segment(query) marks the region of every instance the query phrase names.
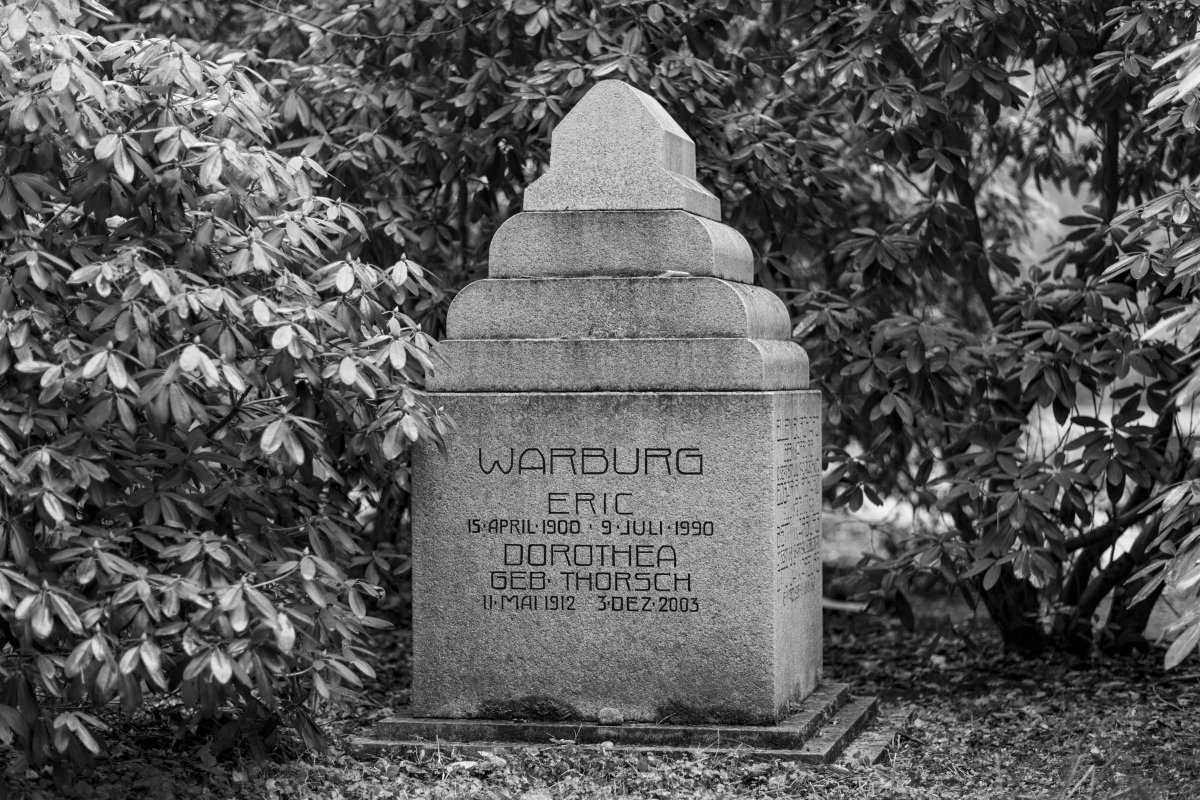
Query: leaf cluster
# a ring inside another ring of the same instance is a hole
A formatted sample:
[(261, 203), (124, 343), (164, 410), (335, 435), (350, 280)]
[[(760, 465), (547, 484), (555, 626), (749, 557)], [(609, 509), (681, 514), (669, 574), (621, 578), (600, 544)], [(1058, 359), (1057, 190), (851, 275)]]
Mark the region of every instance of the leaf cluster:
[[(619, 77), (656, 96), (696, 139), (701, 179), (720, 195), (727, 221), (747, 235), (758, 258), (760, 282), (787, 295), (828, 405), (827, 498), (836, 505), (901, 497), (934, 520), (884, 576), (884, 591), (907, 591), (918, 576), (936, 576), (989, 603), (1017, 639), (1036, 647), (1089, 638), (1099, 599), (1121, 591), (1111, 625), (1138, 627), (1128, 608), (1156, 595), (1148, 565), (1168, 563), (1161, 543), (1183, 537), (1152, 499), (1190, 475), (1189, 433), (1174, 386), (1186, 376), (1196, 327), (1171, 314), (1191, 302), (1191, 266), (1200, 253), (1188, 237), (1197, 206), (1186, 183), (1196, 178), (1194, 50), (1175, 52), (1188, 66), (1164, 89), (1154, 63), (1192, 40), (1196, 9), (1186, 2), (1054, 3), (1037, 0), (890, 0), (870, 3), (607, 0), (424, 0), (348, 4), (311, 0), (277, 12), (252, 3), (218, 15), (195, 4), (129, 1), (110, 30), (123, 36), (135, 22), (171, 34), (189, 54), (252, 69), (272, 111), (262, 133), (275, 151), (308, 165), (311, 186), (337, 207), (360, 209), (356, 256), (364, 262), (397, 263), (411, 252), (453, 291), (485, 273), (487, 245), (496, 227), (519, 208), (523, 188), (545, 168), (552, 127), (594, 81)], [(1088, 193), (1096, 201), (1055, 228), (1043, 224), (1051, 192)], [(276, 452), (295, 453), (304, 433), (289, 421), (269, 419), (262, 426)], [(443, 306), (430, 293), (404, 297), (411, 319), (436, 332)], [(340, 359), (317, 370), (353, 382), (364, 368)], [(1165, 319), (1177, 319), (1176, 337), (1144, 339), (1142, 333)], [(348, 260), (323, 279), (349, 287), (358, 267)], [(112, 140), (114, 168), (137, 169), (132, 149), (117, 166), (123, 140)], [(1054, 244), (1045, 258), (1031, 242), (1038, 236)], [(281, 323), (273, 335), (305, 341)], [(1130, 532), (1128, 551), (1115, 547)]]
[(109, 18), (94, 2), (26, 0), (0, 8), (0, 251), (0, 683), (0, 741), (17, 743), (29, 764), (96, 753), (99, 719), (87, 709), (117, 702), (128, 711), (168, 694), (183, 701), (186, 727), (242, 709), (224, 736), (248, 735), (262, 750), (267, 720), (287, 719), (315, 747), (321, 741), (310, 712), (373, 674), (365, 656), (382, 577), (404, 564), (396, 551), (368, 552), (362, 545), (363, 510), (390, 486), (408, 484), (403, 455), (415, 440), (437, 440), (445, 425), (419, 389), (430, 360), (430, 339), (400, 307), (436, 292), (420, 265), (402, 258), (384, 270), (361, 258), (367, 228), (358, 209), (315, 190), (329, 175), (309, 154), (280, 152), (271, 140), (272, 109), (257, 78), (233, 57), (209, 60), (169, 38), (111, 40), (92, 32)]

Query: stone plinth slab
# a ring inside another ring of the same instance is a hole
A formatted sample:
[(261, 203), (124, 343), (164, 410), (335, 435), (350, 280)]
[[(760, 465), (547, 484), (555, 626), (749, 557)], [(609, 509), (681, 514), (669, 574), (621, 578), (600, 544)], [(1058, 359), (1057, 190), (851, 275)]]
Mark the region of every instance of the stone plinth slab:
[(667, 278), (592, 278), (486, 279), (469, 284), (455, 297), (446, 315), (447, 339), (652, 338), (736, 338), (790, 340), (791, 325), (787, 309), (778, 296), (764, 288), (709, 278)]
[(808, 385), (808, 356), (800, 346), (783, 340), (712, 339), (629, 339), (447, 340), (436, 345), (437, 360), (425, 383), (431, 391), (461, 392), (478, 391), (637, 391), (774, 390), (804, 388)]
[(876, 697), (849, 699), (845, 685), (822, 684), (808, 699), (790, 708), (790, 715), (772, 726), (643, 724), (605, 725), (585, 721), (555, 722), (422, 718), (401, 715), (380, 721), (372, 737), (352, 740), (355, 750), (376, 754), (398, 751), (419, 754), (435, 750), (460, 759), (487, 758), (531, 748), (544, 749), (548, 742), (608, 753), (687, 758), (728, 754), (751, 760), (829, 764), (836, 760), (852, 766), (879, 763), (894, 745), (900, 730), (906, 726), (907, 715), (881, 715)]
[(494, 235), (490, 248), (488, 275), (493, 278), (518, 277), (581, 277), (604, 276), (622, 277), (657, 276), (670, 271), (751, 284), (754, 270), (751, 247), (740, 233), (725, 224), (682, 211), (614, 211), (610, 212), (523, 212), (510, 217)]
[(820, 673), (820, 398), (818, 392), (514, 393), (443, 394), (437, 398), (456, 421), (443, 455), (431, 446), (417, 450), (413, 472), (413, 628), (413, 714), (418, 716), (597, 720), (603, 708), (630, 721), (766, 723), (785, 717), (790, 703), (813, 692)]
[(524, 190), (523, 208), (533, 211), (660, 209), (681, 209), (714, 219), (720, 219), (719, 200), (695, 180), (695, 144), (654, 98), (622, 82), (613, 80), (596, 84), (573, 108), (552, 131), (550, 170)]

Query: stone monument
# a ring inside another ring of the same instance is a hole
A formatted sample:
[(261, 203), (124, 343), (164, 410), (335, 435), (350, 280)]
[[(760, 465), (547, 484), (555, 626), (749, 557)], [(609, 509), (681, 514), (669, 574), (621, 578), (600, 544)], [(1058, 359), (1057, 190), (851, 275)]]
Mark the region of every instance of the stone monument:
[[(799, 724), (779, 727), (818, 686), (821, 670), (820, 395), (808, 387), (808, 356), (791, 340), (787, 309), (773, 293), (754, 285), (751, 250), (741, 234), (719, 221), (719, 200), (696, 181), (694, 143), (653, 98), (619, 81), (596, 84), (553, 131), (550, 170), (525, 190), (524, 211), (508, 220), (493, 237), (488, 277), (461, 290), (448, 311), (447, 336), (427, 386), (455, 422), (442, 451), (420, 449), (413, 468), (413, 684), (409, 717), (384, 726), (385, 736), (496, 738), (501, 728), (466, 724), (465, 720), (570, 721), (562, 733), (510, 727), (511, 737), (588, 736), (613, 739), (613, 723), (648, 723), (634, 741), (677, 742), (651, 727), (702, 726), (768, 726), (793, 738), (754, 739), (771, 747), (798, 746)], [(826, 716), (847, 700), (844, 687), (823, 687), (814, 697)]]
[(524, 211), (508, 220), (493, 238), (488, 277), (465, 288), (450, 306), (441, 358), (428, 383), (455, 422), (444, 456), (430, 448), (413, 465), (414, 714), (439, 717), (508, 716), (535, 702), (592, 721), (611, 708), (627, 721), (700, 720), (772, 723), (817, 686), (821, 665), (819, 393), (808, 390), (808, 357), (791, 339), (787, 308), (772, 292), (754, 285), (750, 247), (739, 233), (719, 222), (719, 200), (696, 181), (694, 143), (654, 99), (619, 81), (593, 87), (553, 132), (550, 170), (525, 190)]

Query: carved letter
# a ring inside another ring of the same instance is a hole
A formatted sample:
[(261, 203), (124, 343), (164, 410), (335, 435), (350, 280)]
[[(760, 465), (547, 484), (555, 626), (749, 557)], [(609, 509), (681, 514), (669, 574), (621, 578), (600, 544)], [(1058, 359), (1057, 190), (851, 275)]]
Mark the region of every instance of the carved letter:
[(698, 448), (681, 448), (676, 451), (676, 458), (675, 460), (677, 473), (681, 475), (703, 475), (703, 458), (701, 452)]
[(635, 448), (635, 453), (634, 466), (632, 471), (620, 471), (617, 458), (618, 450), (614, 446), (613, 451), (612, 466), (613, 470), (616, 474), (627, 475), (635, 475), (639, 473), (641, 465), (641, 452), (640, 448)]
[(650, 462), (651, 458), (660, 459), (663, 461), (667, 476), (671, 474), (670, 461), (671, 450), (668, 448), (647, 448), (645, 451), (646, 475), (650, 475)]
[(513, 448), (510, 448), (510, 456), (507, 468), (503, 467), (499, 460), (492, 460), (492, 467), (485, 467), (481, 447), (479, 450), (479, 464), (481, 471), (485, 474), (491, 474), (494, 470), (499, 469), (502, 474), (507, 474), (512, 470), (515, 452)]
[[(600, 448), (588, 448), (586, 447), (581, 449), (581, 468), (582, 474), (589, 475), (603, 474), (608, 471), (609, 463), (604, 449)], [(589, 461), (593, 461), (599, 460), (602, 464), (599, 469), (589, 469)]]
[[(527, 448), (521, 454), (518, 461), (518, 473), (521, 474), (527, 471), (532, 472), (540, 472), (544, 475), (547, 471), (545, 458), (542, 452), (537, 448)], [(536, 464), (531, 457), (528, 464), (526, 462), (526, 457), (531, 454), (535, 455), (537, 460)]]

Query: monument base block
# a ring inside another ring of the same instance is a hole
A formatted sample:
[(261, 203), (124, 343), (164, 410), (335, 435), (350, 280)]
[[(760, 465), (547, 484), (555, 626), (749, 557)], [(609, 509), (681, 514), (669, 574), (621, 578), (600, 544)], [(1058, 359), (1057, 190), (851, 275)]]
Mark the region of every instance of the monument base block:
[(775, 724), (758, 726), (724, 725), (633, 724), (605, 725), (596, 723), (462, 719), (431, 719), (401, 715), (379, 722), (372, 737), (356, 740), (357, 749), (377, 753), (397, 749), (413, 753), (437, 751), (484, 751), (494, 754), (512, 749), (568, 745), (622, 752), (650, 752), (661, 755), (720, 754), (735, 753), (756, 759), (792, 761), (816, 764), (830, 763), (847, 753), (857, 762), (876, 763), (895, 741), (895, 727), (862, 733), (876, 720), (879, 708), (876, 698), (851, 698), (844, 684), (824, 684), (802, 702), (792, 704), (788, 716)]
[(821, 665), (820, 456), (820, 395), (815, 391), (699, 392), (447, 393), (436, 395), (456, 424), (444, 454), (431, 447), (417, 451), (413, 474), (413, 594), (414, 664), (412, 711), (418, 716), (596, 721), (615, 715), (625, 721), (736, 724), (774, 723), (818, 685)]

